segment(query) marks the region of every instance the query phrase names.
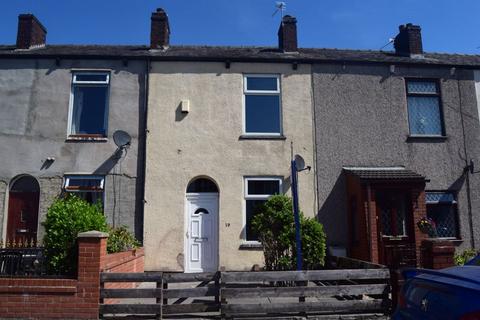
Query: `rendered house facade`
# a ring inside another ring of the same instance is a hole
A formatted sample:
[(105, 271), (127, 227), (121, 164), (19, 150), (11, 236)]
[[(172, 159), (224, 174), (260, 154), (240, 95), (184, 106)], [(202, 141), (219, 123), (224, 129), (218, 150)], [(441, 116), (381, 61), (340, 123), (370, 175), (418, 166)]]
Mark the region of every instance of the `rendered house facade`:
[[(395, 44), (395, 52), (297, 48), (296, 18), (285, 16), (280, 26), (278, 47), (171, 46), (168, 17), (161, 8), (152, 14), (150, 46), (45, 46), (45, 30), (33, 16), (21, 16), (17, 46), (0, 46), (0, 141), (2, 148), (0, 174), (0, 202), (3, 239), (36, 227), (38, 239), (42, 234), (40, 224), (52, 199), (61, 192), (76, 192), (91, 201), (102, 198), (109, 223), (118, 225), (127, 224), (143, 241), (146, 252), (146, 269), (192, 272), (219, 270), (248, 270), (263, 261), (261, 247), (250, 225), (256, 207), (275, 193), (291, 194), (290, 162), (293, 155), (300, 154), (313, 169), (299, 174), (300, 208), (308, 216), (315, 216), (325, 227), (329, 247), (336, 253), (387, 264), (393, 247), (401, 247), (418, 262), (420, 242), (426, 237), (416, 225), (423, 217), (432, 218), (437, 225), (436, 237), (452, 240), (460, 248), (478, 247), (480, 240), (480, 181), (473, 165), (480, 161), (479, 137), (480, 56), (423, 53), (419, 26), (401, 25)], [(131, 146), (121, 153), (111, 139), (116, 130), (124, 130), (132, 136)], [(37, 29), (32, 33), (22, 33), (22, 19), (29, 19)], [(35, 202), (38, 206), (38, 217), (27, 226), (26, 221), (35, 215)]]
[[(329, 233), (329, 244), (345, 249), (348, 256), (386, 264), (392, 263), (394, 249), (398, 247), (410, 264), (420, 259), (420, 242), (428, 236), (420, 231), (417, 223), (425, 217), (432, 219), (436, 225), (436, 233), (429, 236), (451, 240), (460, 248), (478, 247), (480, 239), (480, 222), (478, 218), (480, 207), (480, 176), (470, 172), (470, 161), (479, 162), (479, 135), (478, 102), (475, 91), (476, 57), (423, 53), (419, 27), (410, 25), (401, 26), (395, 41), (395, 53), (366, 52), (358, 54), (357, 61), (317, 64), (312, 65), (315, 98), (317, 167), (319, 211), (318, 218), (327, 230), (337, 230)], [(347, 52), (337, 51), (338, 56), (347, 56)]]
[[(117, 50), (104, 49), (101, 56), (94, 46), (56, 46), (46, 45), (46, 30), (33, 15), (20, 15), (17, 45), (0, 46), (0, 143), (2, 147), (0, 173), (0, 238), (3, 242), (41, 240), (43, 236), (42, 222), (51, 203), (61, 192), (72, 192), (92, 202), (101, 201), (109, 224), (118, 226), (126, 225), (141, 238), (142, 232), (141, 222), (143, 179), (143, 153), (145, 68), (146, 64), (143, 60), (131, 60), (126, 63)], [(128, 150), (119, 150), (113, 140), (113, 133), (119, 129), (128, 132), (132, 138)]]
[[(223, 60), (209, 62), (194, 56), (193, 61), (152, 61), (149, 82), (149, 101), (147, 146), (144, 244), (146, 252), (146, 270), (168, 270), (192, 272), (217, 270), (221, 268), (231, 270), (249, 270), (255, 264), (262, 264), (262, 250), (251, 227), (251, 220), (256, 206), (274, 193), (290, 193), (290, 164), (292, 153), (302, 155), (307, 164), (314, 165), (313, 137), (313, 119), (311, 97), (311, 70), (309, 64), (299, 64), (295, 70), (289, 63), (234, 62), (229, 65)], [(299, 180), (300, 207), (307, 216), (315, 216), (315, 175), (311, 172), (301, 172)], [(196, 48), (171, 48), (162, 50), (159, 54), (174, 54), (178, 60), (181, 52), (195, 52)], [(163, 28), (154, 28), (168, 33), (167, 20), (162, 20)], [(216, 48), (204, 48), (208, 58)], [(219, 47), (217, 54), (225, 54)], [(162, 43), (160, 47), (167, 47), (168, 43)]]

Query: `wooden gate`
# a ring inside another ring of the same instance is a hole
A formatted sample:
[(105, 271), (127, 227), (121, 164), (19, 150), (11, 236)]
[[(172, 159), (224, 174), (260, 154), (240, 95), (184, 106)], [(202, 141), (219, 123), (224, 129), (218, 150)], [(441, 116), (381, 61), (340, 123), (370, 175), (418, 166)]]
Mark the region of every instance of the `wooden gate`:
[(238, 316), (304, 315), (309, 314), (336, 315), (372, 315), (381, 316), (389, 314), (391, 302), (389, 298), (390, 288), (389, 284), (390, 274), (388, 269), (380, 268), (376, 269), (351, 269), (303, 271), (241, 272), (224, 272), (191, 274), (154, 272), (150, 273), (101, 273), (101, 284), (100, 317), (107, 318), (137, 315), (144, 317), (148, 316), (160, 319), (171, 315), (196, 316), (219, 316), (231, 318)]

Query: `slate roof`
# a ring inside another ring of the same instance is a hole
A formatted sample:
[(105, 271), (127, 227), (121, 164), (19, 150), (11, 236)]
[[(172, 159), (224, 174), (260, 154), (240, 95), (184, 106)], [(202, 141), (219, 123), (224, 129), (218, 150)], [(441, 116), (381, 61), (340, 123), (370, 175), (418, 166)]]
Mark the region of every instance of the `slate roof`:
[(386, 181), (384, 180), (395, 181), (426, 181), (425, 177), (413, 171), (402, 168), (362, 168), (344, 168), (344, 171), (357, 177), (362, 180), (379, 180)]
[(206, 61), (254, 61), (311, 63), (316, 62), (391, 63), (402, 64), (441, 65), (471, 67), (480, 67), (480, 55), (471, 55), (436, 53), (425, 53), (422, 58), (414, 58), (395, 55), (392, 51), (381, 51), (359, 50), (315, 48), (300, 48), (298, 53), (284, 53), (273, 47), (240, 47), (218, 46), (171, 46), (165, 50), (150, 50), (148, 46), (138, 45), (48, 45), (44, 47), (25, 50), (16, 50), (14, 45), (0, 45), (0, 58), (76, 58), (141, 59), (148, 57), (153, 60)]

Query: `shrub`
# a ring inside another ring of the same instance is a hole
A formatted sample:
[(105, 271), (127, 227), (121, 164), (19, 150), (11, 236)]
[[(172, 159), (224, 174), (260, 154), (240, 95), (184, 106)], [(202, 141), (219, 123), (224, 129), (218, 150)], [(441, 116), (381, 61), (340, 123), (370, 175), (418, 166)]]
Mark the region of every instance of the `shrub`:
[(463, 265), (467, 262), (473, 258), (477, 255), (477, 251), (473, 249), (467, 249), (462, 252), (454, 255), (454, 261), (456, 265)]
[(109, 227), (108, 231), (109, 237), (107, 243), (107, 253), (113, 253), (120, 252), (130, 250), (134, 248), (138, 248), (141, 244), (135, 238), (133, 234), (129, 232), (126, 226), (116, 227), (117, 228)]
[[(266, 270), (294, 270), (296, 265), (296, 255), (295, 226), (292, 207), (292, 200), (288, 197), (284, 195), (274, 195), (267, 200), (264, 204), (258, 207), (252, 222), (253, 229), (259, 236), (259, 240), (263, 246), (265, 265)], [(314, 219), (310, 218), (305, 218), (300, 211), (301, 232), (303, 259), (303, 265), (304, 269), (313, 269), (318, 268), (324, 265), (325, 251), (325, 242), (326, 238), (323, 230), (323, 226)]]
[(302, 243), (303, 265), (304, 269), (313, 270), (318, 269), (324, 266), (325, 255), (326, 249), (326, 236), (323, 227), (323, 225), (313, 218), (306, 218), (301, 215), (301, 235)]
[(77, 269), (77, 237), (78, 233), (94, 230), (105, 232), (108, 230), (105, 217), (100, 203), (90, 204), (84, 200), (72, 194), (67, 194), (65, 197), (56, 199), (48, 210), (46, 220), (43, 224), (46, 232), (44, 239), (45, 254), (47, 262), (47, 270), (49, 273), (74, 275)]

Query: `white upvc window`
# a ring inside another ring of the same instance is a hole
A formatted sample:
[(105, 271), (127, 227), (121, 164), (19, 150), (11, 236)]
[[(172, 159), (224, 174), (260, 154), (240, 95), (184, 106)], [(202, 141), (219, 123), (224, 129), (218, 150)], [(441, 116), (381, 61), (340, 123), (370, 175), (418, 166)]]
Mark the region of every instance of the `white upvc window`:
[(280, 82), (280, 75), (258, 74), (245, 74), (243, 89), (244, 95), (243, 130), (245, 135), (280, 136), (282, 133), (281, 95)]
[(79, 71), (73, 73), (70, 100), (68, 130), (68, 136), (72, 138), (107, 137), (107, 132), (110, 77), (110, 72)]
[(257, 212), (259, 206), (266, 202), (272, 195), (284, 193), (282, 191), (282, 177), (244, 177), (244, 197), (245, 201), (244, 212), (244, 226), (243, 239), (247, 242), (258, 243), (258, 236), (252, 229), (251, 221)]
[(64, 188), (65, 192), (72, 193), (85, 200), (90, 203), (95, 203), (99, 201), (103, 204), (104, 191), (104, 187), (105, 177), (96, 175), (86, 175), (73, 174), (69, 175), (64, 175)]

